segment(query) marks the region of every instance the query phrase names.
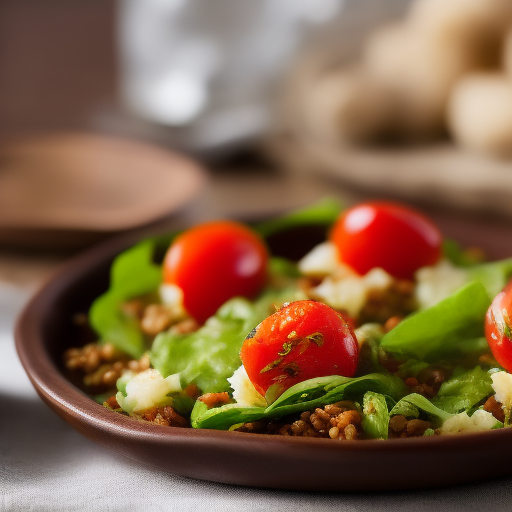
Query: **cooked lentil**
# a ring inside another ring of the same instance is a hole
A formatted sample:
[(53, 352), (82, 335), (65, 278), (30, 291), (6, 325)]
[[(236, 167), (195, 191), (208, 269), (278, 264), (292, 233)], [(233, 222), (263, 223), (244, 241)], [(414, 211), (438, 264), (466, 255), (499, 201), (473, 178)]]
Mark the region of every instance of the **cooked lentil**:
[(360, 427), (361, 423), (361, 417), (354, 403), (349, 401), (342, 401), (309, 411), (302, 412), (299, 418), (294, 421), (261, 420), (256, 422), (246, 423), (235, 430), (242, 432), (247, 432), (288, 436), (327, 438), (342, 440), (354, 440), (360, 438), (362, 434)]

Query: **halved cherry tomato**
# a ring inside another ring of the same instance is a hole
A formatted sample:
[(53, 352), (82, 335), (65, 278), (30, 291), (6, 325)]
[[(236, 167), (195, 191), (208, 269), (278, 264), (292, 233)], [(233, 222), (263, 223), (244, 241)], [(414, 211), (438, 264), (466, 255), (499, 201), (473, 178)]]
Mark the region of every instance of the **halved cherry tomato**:
[(489, 346), (497, 362), (509, 372), (512, 372), (512, 288), (512, 281), (494, 299), (486, 314), (485, 323), (485, 335)]
[(325, 304), (309, 300), (302, 300), (286, 305), (260, 323), (244, 342), (241, 348), (240, 356), (249, 378), (260, 394), (265, 395), (269, 388), (274, 385), (273, 395), (277, 396), (290, 387), (299, 382), (317, 377), (333, 375), (353, 376), (357, 368), (359, 348), (353, 331), (342, 315)]
[(163, 266), (163, 278), (165, 283), (174, 284), (181, 288), (184, 298), (184, 307), (191, 316), (201, 323), (217, 311), (220, 306), (229, 299), (236, 296), (252, 298), (261, 290), (265, 283), (267, 273), (268, 253), (264, 243), (258, 235), (243, 225), (232, 221), (216, 221), (199, 225), (179, 235), (171, 245), (164, 259)]
[(437, 263), (441, 255), (442, 236), (439, 230), (429, 219), (419, 212), (409, 207), (397, 203), (385, 202), (367, 202), (351, 208), (342, 214), (333, 227), (330, 237), (338, 249), (340, 259), (361, 275), (365, 274), (374, 267), (380, 267), (396, 278), (411, 279), (419, 268)]

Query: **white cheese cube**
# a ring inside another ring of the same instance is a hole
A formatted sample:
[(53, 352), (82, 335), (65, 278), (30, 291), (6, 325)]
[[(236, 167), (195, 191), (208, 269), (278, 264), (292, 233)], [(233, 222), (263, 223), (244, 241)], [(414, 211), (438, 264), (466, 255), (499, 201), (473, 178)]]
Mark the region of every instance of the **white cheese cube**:
[(368, 296), (371, 291), (378, 290), (386, 290), (392, 283), (394, 279), (381, 268), (374, 268), (368, 272), (365, 276), (352, 275), (340, 278), (330, 277), (325, 278), (321, 284), (312, 290), (312, 294), (316, 298), (325, 302), (333, 308), (346, 310), (349, 315), (356, 318), (365, 304)]
[(446, 260), (441, 260), (436, 266), (424, 267), (418, 270), (415, 275), (417, 282), (415, 293), (416, 298), (421, 309), (431, 307), (447, 297), (466, 284), (469, 280), (468, 273), (464, 269), (458, 268)]
[(159, 292), (162, 303), (168, 308), (173, 318), (177, 320), (186, 317), (187, 313), (184, 307), (183, 300), (183, 292), (178, 285), (162, 283), (159, 288)]
[(233, 390), (233, 397), (237, 404), (246, 407), (266, 407), (267, 403), (265, 399), (255, 388), (248, 376), (244, 366), (242, 365), (234, 372), (233, 376), (227, 379)]
[(338, 252), (335, 245), (330, 242), (325, 242), (316, 246), (298, 262), (298, 267), (301, 273), (307, 276), (316, 277), (322, 277), (335, 274), (338, 275), (346, 275), (354, 273), (348, 266), (344, 265), (339, 261)]
[(165, 378), (155, 369), (149, 369), (139, 373), (135, 374), (130, 379), (126, 385), (126, 397), (120, 391), (116, 396), (117, 401), (122, 409), (130, 413), (143, 411), (155, 407), (165, 405), (168, 401), (168, 394), (181, 391), (181, 387), (179, 374), (174, 374)]
[(496, 425), (497, 421), (495, 417), (490, 413), (480, 409), (475, 411), (471, 417), (465, 412), (462, 412), (453, 416), (445, 421), (442, 426), (441, 429), (442, 434), (455, 434), (465, 432), (478, 432), (492, 429)]
[(492, 386), (495, 392), (495, 400), (501, 403), (503, 408), (506, 413), (512, 411), (512, 375), (509, 373), (504, 371), (500, 371), (491, 374)]

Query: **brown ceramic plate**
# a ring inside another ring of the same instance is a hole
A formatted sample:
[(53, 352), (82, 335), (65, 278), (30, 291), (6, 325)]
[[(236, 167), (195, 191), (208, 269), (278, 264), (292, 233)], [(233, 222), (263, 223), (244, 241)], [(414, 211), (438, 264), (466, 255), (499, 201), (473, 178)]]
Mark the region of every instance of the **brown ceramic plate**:
[[(77, 334), (71, 320), (74, 313), (86, 310), (94, 298), (106, 289), (108, 282), (108, 269), (114, 255), (129, 245), (132, 239), (111, 242), (88, 252), (70, 262), (32, 299), (19, 318), (16, 330), (16, 344), (21, 361), (39, 395), (52, 409), (86, 437), (133, 460), (183, 476), (232, 484), (285, 489), (339, 491), (404, 489), (453, 484), (512, 474), (512, 467), (505, 462), (512, 457), (512, 428), (468, 435), (375, 441), (338, 442), (324, 439), (290, 438), (233, 432), (172, 428), (142, 423), (107, 410), (93, 401), (65, 378), (60, 362), (64, 349), (77, 343)], [(465, 226), (473, 230), (475, 243), (486, 227)], [(508, 243), (508, 254), (512, 254), (512, 243)], [(305, 239), (307, 233), (301, 232), (301, 240)], [(489, 247), (491, 253), (500, 252)]]
[(86, 244), (112, 233), (120, 233), (154, 223), (173, 214), (197, 196), (205, 182), (205, 174), (198, 164), (186, 157), (144, 142), (100, 135), (81, 133), (61, 133), (44, 135), (6, 138), (0, 142), (0, 243), (27, 246), (73, 246)]

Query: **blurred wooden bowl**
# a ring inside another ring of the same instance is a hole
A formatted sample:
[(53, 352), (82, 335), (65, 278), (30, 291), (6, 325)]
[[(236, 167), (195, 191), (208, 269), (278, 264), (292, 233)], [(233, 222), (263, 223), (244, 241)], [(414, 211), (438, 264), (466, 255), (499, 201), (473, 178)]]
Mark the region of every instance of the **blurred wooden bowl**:
[(197, 163), (181, 155), (142, 142), (99, 135), (67, 133), (5, 139), (0, 144), (0, 244), (33, 247), (75, 247), (87, 244), (109, 234), (122, 232), (150, 224), (174, 214), (192, 200), (204, 186), (206, 174)]

